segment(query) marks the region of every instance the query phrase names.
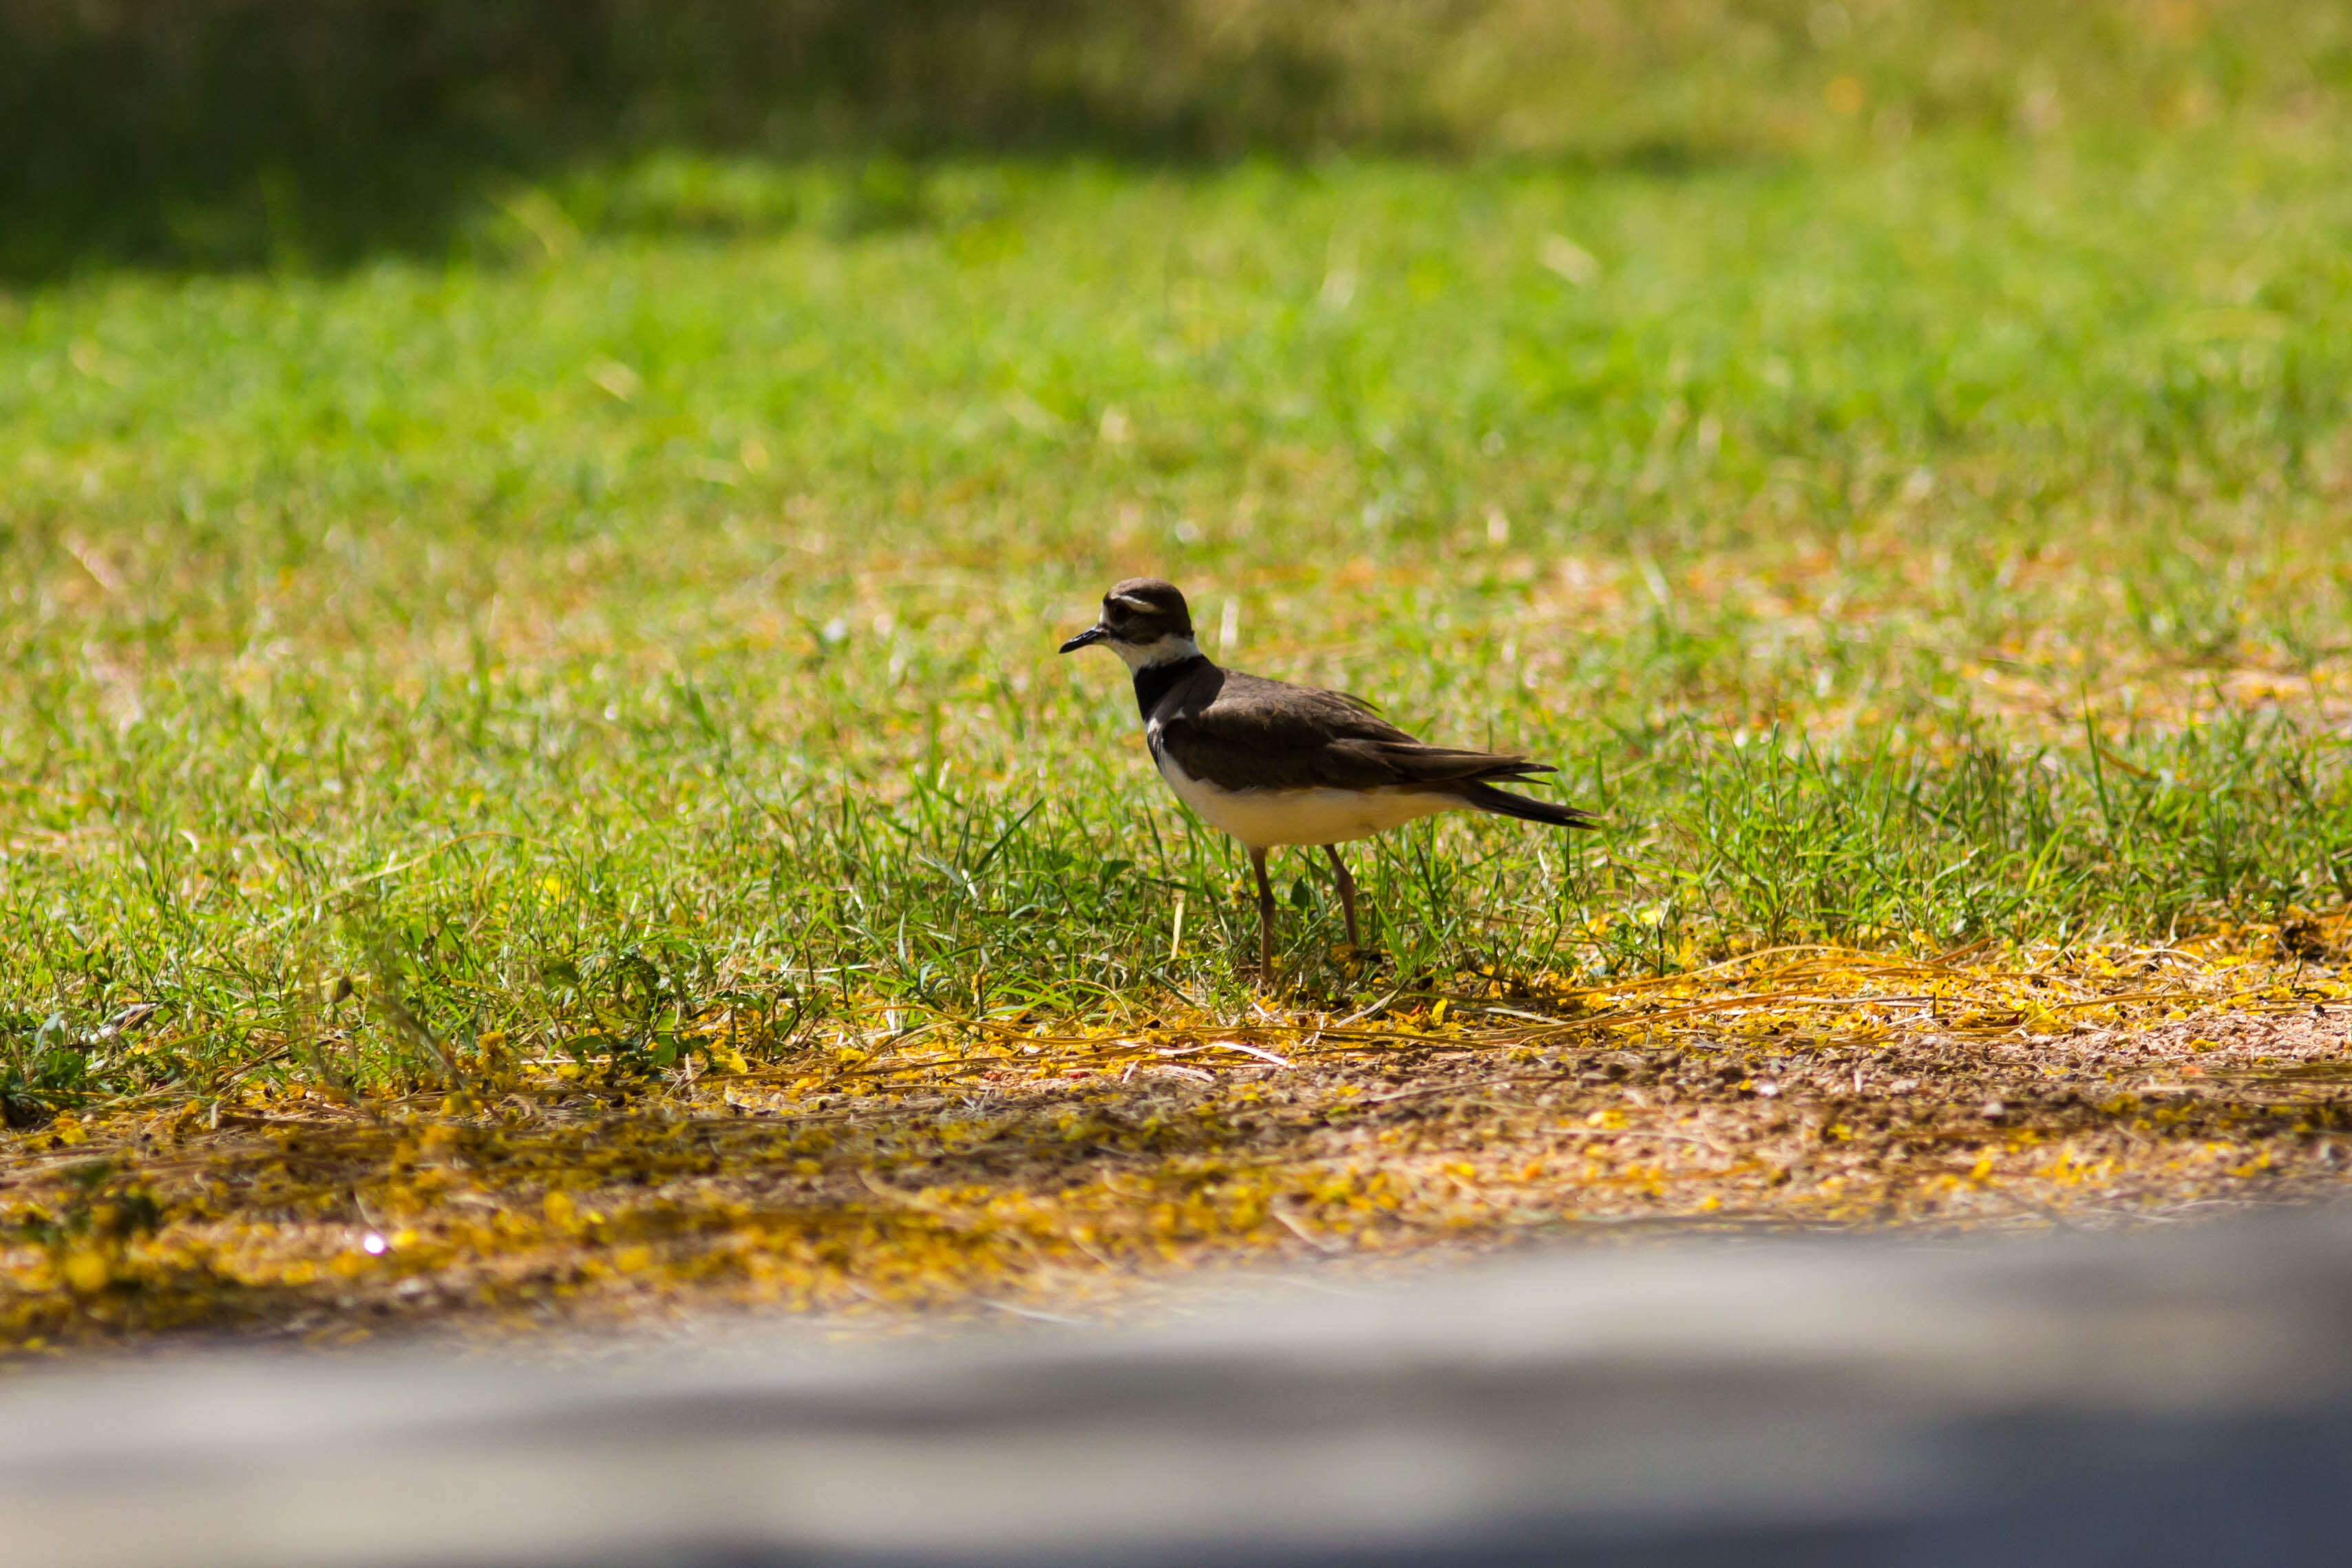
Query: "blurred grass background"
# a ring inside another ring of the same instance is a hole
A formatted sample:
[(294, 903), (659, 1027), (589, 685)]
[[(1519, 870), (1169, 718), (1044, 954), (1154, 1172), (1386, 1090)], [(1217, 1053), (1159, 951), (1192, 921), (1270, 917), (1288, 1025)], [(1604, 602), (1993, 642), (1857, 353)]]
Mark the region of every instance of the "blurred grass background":
[[(1251, 910), (1230, 847), (1192, 829), (1147, 772), (1118, 670), (1051, 654), (1117, 575), (1178, 577), (1217, 651), (1248, 668), (1360, 689), (1432, 738), (1536, 751), (1612, 826), (1578, 842), (1496, 824), (1424, 824), (1364, 857), (1391, 971), (1335, 964), (1328, 888), (1288, 864), (1290, 971), (1335, 1005), (1475, 971), (1627, 975), (1761, 943), (1818, 939), (1917, 950), (2206, 929), (2352, 892), (2346, 500), (2352, 489), (2352, 165), (2344, 134), (2352, 13), (2338, 5), (831, 5), (0, 4), (7, 222), (0, 230), (0, 982), (12, 1117), (145, 1088), (204, 1095), (256, 1072), (332, 1071), (395, 1084), (473, 1032), (674, 1065), (692, 1019), (729, 1007), (777, 1050), (818, 1019), (1247, 1005)], [(165, 1008), (141, 1045), (102, 1044), (101, 1021), (145, 1000)], [(318, 985), (349, 972), (370, 999), (320, 1022)]]
[(433, 252), (459, 240), (505, 181), (666, 149), (803, 157), (814, 153), (1082, 153), (1152, 163), (1396, 152), (1664, 170), (1795, 156), (1926, 133), (2187, 129), (2221, 120), (2334, 121), (2352, 83), (2352, 25), (2341, 5), (2267, 0), (1000, 0), (982, 5), (919, 0), (0, 0), (1, 271), (25, 277), (126, 259), (181, 267), (344, 262), (389, 246)]

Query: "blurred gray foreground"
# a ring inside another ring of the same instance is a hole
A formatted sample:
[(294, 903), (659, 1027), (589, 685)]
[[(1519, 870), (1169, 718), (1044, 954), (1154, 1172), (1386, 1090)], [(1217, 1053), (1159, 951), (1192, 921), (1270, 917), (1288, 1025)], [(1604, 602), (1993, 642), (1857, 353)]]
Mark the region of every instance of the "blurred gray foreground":
[(10, 1565), (272, 1565), (881, 1564), (2352, 1564), (2352, 1216), (2334, 1211), (2253, 1217), (2126, 1237), (2071, 1237), (1931, 1249), (1889, 1242), (1706, 1244), (1550, 1252), (1352, 1296), (1290, 1289), (1152, 1331), (1076, 1331), (829, 1351), (793, 1342), (571, 1369), (427, 1357), (200, 1356), (0, 1379), (0, 1560)]

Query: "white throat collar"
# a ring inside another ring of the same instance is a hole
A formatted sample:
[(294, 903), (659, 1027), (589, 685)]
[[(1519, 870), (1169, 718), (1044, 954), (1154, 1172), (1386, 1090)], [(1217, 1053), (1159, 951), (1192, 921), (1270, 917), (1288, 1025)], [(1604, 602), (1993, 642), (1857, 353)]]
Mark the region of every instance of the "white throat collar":
[(1131, 644), (1113, 639), (1110, 645), (1132, 673), (1150, 668), (1179, 662), (1200, 656), (1200, 650), (1192, 638), (1164, 635), (1150, 644)]

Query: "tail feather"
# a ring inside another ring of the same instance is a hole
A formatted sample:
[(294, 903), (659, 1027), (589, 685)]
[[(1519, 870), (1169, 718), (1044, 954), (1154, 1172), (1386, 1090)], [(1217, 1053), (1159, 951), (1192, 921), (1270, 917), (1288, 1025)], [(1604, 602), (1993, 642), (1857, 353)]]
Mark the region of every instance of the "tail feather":
[[(1423, 744), (1405, 741), (1374, 743), (1361, 748), (1373, 755), (1402, 782), (1444, 785), (1485, 781), (1512, 781), (1557, 771), (1552, 766), (1527, 757)], [(1352, 743), (1341, 742), (1343, 748), (1355, 749)]]
[(1464, 785), (1458, 793), (1467, 803), (1480, 811), (1560, 826), (1591, 828), (1597, 826), (1601, 819), (1596, 815), (1570, 806), (1512, 794), (1484, 784), (1475, 783)]

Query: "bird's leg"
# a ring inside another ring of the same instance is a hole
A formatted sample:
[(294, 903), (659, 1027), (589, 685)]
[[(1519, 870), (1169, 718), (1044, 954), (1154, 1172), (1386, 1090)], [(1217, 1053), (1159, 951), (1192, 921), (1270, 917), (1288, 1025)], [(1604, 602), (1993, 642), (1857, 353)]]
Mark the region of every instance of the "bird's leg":
[(1335, 845), (1327, 845), (1323, 847), (1333, 868), (1344, 912), (1349, 942), (1351, 951), (1360, 951), (1361, 946), (1359, 934), (1354, 882)]
[(1273, 925), (1276, 902), (1267, 876), (1265, 850), (1253, 847), (1250, 854), (1259, 893), (1259, 910), (1261, 917), (1261, 952), (1263, 977), (1270, 984), (1274, 970)]

